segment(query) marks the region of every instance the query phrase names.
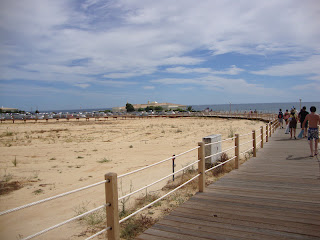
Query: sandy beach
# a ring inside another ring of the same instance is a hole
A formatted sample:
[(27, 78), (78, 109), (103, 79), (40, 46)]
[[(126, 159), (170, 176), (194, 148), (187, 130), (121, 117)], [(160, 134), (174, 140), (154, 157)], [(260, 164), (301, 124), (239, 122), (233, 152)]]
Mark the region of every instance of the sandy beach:
[[(213, 134), (221, 134), (223, 139), (228, 138), (231, 133), (245, 134), (266, 124), (262, 122), (246, 120), (206, 118), (178, 118), (174, 119), (164, 118), (152, 119), (125, 119), (98, 121), (71, 121), (27, 123), (20, 122), (13, 124), (8, 122), (0, 124), (0, 147), (1, 151), (0, 162), (2, 184), (6, 183), (15, 182), (19, 189), (9, 192), (5, 192), (0, 195), (0, 211), (6, 210), (62, 193), (104, 180), (104, 175), (109, 172), (114, 172), (120, 175), (151, 164), (196, 147), (198, 142), (204, 137)], [(104, 184), (96, 187), (0, 217), (0, 239), (18, 239), (29, 235), (75, 216), (78, 208), (85, 205), (90, 209), (105, 203)], [(120, 196), (156, 180), (172, 172), (171, 160), (163, 164), (136, 174), (131, 175), (122, 179), (119, 191)], [(85, 239), (80, 234), (86, 226), (75, 221), (65, 226), (52, 231), (36, 239)], [(198, 151), (194, 151), (176, 159), (177, 170), (191, 162), (196, 161)], [(155, 191), (163, 186), (164, 183), (153, 186), (149, 191)], [(224, 144), (223, 148), (231, 146), (233, 142)]]

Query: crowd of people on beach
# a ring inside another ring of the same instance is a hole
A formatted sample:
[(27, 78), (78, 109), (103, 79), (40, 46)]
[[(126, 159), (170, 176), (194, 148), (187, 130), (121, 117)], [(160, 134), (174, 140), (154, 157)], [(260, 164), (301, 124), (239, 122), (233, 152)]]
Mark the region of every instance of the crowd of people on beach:
[[(309, 142), (311, 152), (310, 157), (313, 157), (318, 154), (319, 129), (317, 125), (320, 125), (320, 116), (316, 112), (316, 107), (314, 106), (310, 107), (310, 114), (304, 105), (298, 114), (297, 110), (293, 107), (289, 113), (288, 108), (284, 114), (280, 108), (279, 110), (278, 118), (280, 125), (280, 127), (284, 129), (286, 134), (290, 134), (290, 139), (307, 138)], [(301, 131), (296, 138), (296, 130), (298, 122), (300, 122)], [(284, 126), (285, 122), (285, 127)]]

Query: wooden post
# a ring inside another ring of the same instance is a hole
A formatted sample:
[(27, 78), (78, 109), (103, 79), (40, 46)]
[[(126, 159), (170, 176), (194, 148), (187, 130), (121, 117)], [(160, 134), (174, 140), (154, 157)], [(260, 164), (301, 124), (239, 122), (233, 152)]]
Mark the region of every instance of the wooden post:
[(263, 126), (261, 126), (260, 130), (261, 128), (261, 148), (263, 148), (264, 137), (263, 134), (264, 133), (263, 130)]
[(256, 134), (255, 130), (252, 131), (253, 145), (253, 157), (256, 157), (256, 149), (257, 151), (256, 146)]
[(200, 161), (198, 163), (198, 174), (200, 174), (199, 179), (199, 192), (204, 192), (205, 188), (205, 146), (204, 142), (198, 142), (198, 147), (199, 145), (198, 152), (198, 158)]
[(273, 136), (272, 135), (272, 122), (269, 122), (269, 137)]
[(111, 227), (111, 229), (107, 231), (108, 240), (119, 240), (120, 238), (119, 214), (118, 209), (118, 195), (117, 178), (117, 174), (115, 173), (109, 173), (105, 175), (105, 180), (109, 180), (105, 183), (105, 189), (106, 201), (107, 207), (106, 205), (107, 226), (107, 227)]
[(235, 138), (236, 136), (235, 141), (235, 169), (238, 169), (239, 167), (239, 134), (235, 134)]
[(268, 142), (269, 130), (268, 131), (269, 127), (268, 129), (269, 124), (267, 124), (266, 127), (266, 142)]

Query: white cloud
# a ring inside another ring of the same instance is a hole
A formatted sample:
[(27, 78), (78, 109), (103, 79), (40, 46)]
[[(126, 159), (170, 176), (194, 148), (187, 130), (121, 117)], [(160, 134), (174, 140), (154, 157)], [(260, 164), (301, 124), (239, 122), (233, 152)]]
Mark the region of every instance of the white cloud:
[(225, 78), (214, 76), (205, 76), (207, 77), (202, 77), (190, 79), (184, 78), (183, 79), (179, 78), (166, 78), (153, 80), (150, 82), (159, 84), (170, 85), (191, 85), (191, 87), (201, 86), (202, 87), (213, 90), (213, 91), (224, 92), (228, 94), (233, 93), (238, 94), (259, 95), (268, 96), (281, 95), (285, 93), (280, 90), (269, 88), (256, 84), (252, 84), (247, 82), (243, 79), (235, 79)]
[(258, 71), (252, 71), (251, 73), (260, 75), (281, 76), (285, 76), (306, 75), (310, 75), (314, 74), (317, 75), (310, 78), (315, 80), (319, 78), (320, 74), (320, 55), (314, 55), (304, 60), (298, 61), (294, 61), (284, 64), (280, 65), (272, 66), (266, 69)]
[[(0, 47), (11, 51), (1, 51), (1, 61), (6, 58), (7, 63), (23, 65), (43, 64), (44, 68), (38, 70), (44, 73), (51, 69), (50, 65), (60, 66), (60, 72), (75, 71), (83, 75), (92, 73), (125, 78), (137, 74), (137, 68), (142, 69), (141, 74), (149, 74), (155, 72), (159, 66), (170, 65), (194, 65), (202, 63), (203, 59), (185, 55), (197, 49), (210, 49), (216, 54), (232, 52), (248, 54), (265, 54), (279, 52), (290, 52), (294, 54), (302, 54), (319, 51), (319, 16), (320, 4), (315, 0), (310, 0), (306, 2), (296, 1), (242, 1), (236, 4), (232, 1), (203, 1), (195, 3), (194, 1), (127, 1), (107, 2), (95, 0), (86, 1), (81, 4), (82, 9), (90, 9), (91, 11), (84, 11), (72, 5), (78, 2), (66, 1), (30, 0), (27, 5), (25, 2), (7, 0), (2, 3), (0, 23), (1, 32), (3, 37)], [(92, 59), (86, 67), (77, 69), (65, 63), (82, 58)], [(233, 68), (229, 73), (216, 73), (219, 74), (237, 74), (240, 69)]]
[(231, 66), (231, 67), (225, 70), (221, 71), (216, 71), (210, 68), (191, 68), (181, 67), (167, 68), (166, 71), (170, 73), (179, 73), (183, 74), (194, 73), (204, 74), (223, 75), (237, 75), (246, 70), (237, 67), (234, 65)]
[(148, 90), (154, 90), (156, 88), (153, 86), (144, 86), (143, 89)]
[(75, 84), (73, 85), (84, 89), (89, 87), (91, 85), (89, 84), (82, 83), (78, 84)]
[(318, 83), (307, 83), (309, 84), (298, 85), (291, 88), (294, 90), (299, 90), (297, 91), (304, 90), (310, 91), (310, 93), (318, 92), (317, 94), (319, 97), (320, 88), (320, 84)]
[[(146, 76), (143, 81), (161, 76), (156, 83), (171, 84), (188, 84), (192, 87), (209, 87), (218, 91), (242, 92), (246, 94), (265, 94), (262, 86), (249, 83), (242, 79), (219, 78), (212, 75), (238, 75), (244, 71), (237, 62), (229, 61), (228, 65), (235, 64), (226, 69), (215, 68), (203, 63), (211, 57), (219, 60), (217, 55), (226, 53), (270, 55), (283, 54), (281, 60), (288, 61), (283, 56), (292, 56), (307, 59), (270, 67), (252, 73), (260, 75), (283, 76), (308, 75), (307, 80), (319, 81), (320, 27), (320, 5), (317, 0), (302, 1), (298, 0), (279, 0), (260, 1), (244, 0), (236, 3), (232, 0), (205, 0), (196, 2), (192, 0), (163, 1), (129, 0), (106, 1), (102, 0), (73, 1), (69, 0), (28, 0), (28, 2), (13, 0), (2, 0), (0, 11), (0, 80), (18, 80), (44, 82), (57, 82), (89, 90), (88, 86), (112, 86), (124, 88), (128, 85), (137, 85), (143, 82), (129, 79), (138, 76)], [(208, 77), (177, 79), (170, 78), (170, 73), (196, 74)], [(279, 94), (278, 90), (268, 89), (267, 93)]]

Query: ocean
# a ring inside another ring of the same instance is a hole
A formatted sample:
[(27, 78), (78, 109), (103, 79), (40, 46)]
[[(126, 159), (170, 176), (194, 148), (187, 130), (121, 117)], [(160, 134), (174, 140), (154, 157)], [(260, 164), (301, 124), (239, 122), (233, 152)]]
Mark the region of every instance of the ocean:
[[(284, 113), (287, 108), (289, 111), (293, 108), (296, 108), (299, 112), (300, 110), (300, 102), (289, 102), (287, 103), (265, 103), (243, 104), (232, 104), (231, 102), (231, 111), (233, 112), (237, 111), (241, 112), (248, 111), (253, 110), (251, 111), (257, 110), (258, 112), (269, 113), (278, 113), (280, 108)], [(209, 108), (209, 110), (216, 111), (230, 111), (230, 104), (221, 104), (217, 105), (198, 105), (192, 106), (194, 110), (198, 110), (196, 111), (203, 110)], [(317, 109), (318, 114), (320, 111), (320, 102), (301, 102), (301, 107), (306, 106), (308, 112), (309, 111), (311, 106), (315, 106)]]
[[(251, 111), (257, 110), (258, 112), (269, 113), (278, 113), (279, 109), (281, 108), (283, 112), (287, 109), (289, 110), (294, 107), (299, 111), (300, 109), (300, 102), (290, 102), (286, 103), (261, 103), (239, 104), (231, 104), (231, 112), (241, 112), (248, 111), (253, 110)], [(212, 104), (210, 105), (186, 105), (191, 106), (193, 110), (200, 111), (207, 109), (214, 111), (230, 111), (230, 104)], [(85, 109), (81, 109), (59, 110), (55, 110), (39, 111), (42, 112), (54, 112), (58, 113), (62, 112), (63, 113), (67, 112), (72, 113), (85, 112), (102, 111), (107, 110), (111, 110), (112, 108), (105, 107), (107, 108)], [(306, 106), (308, 112), (311, 106), (315, 106), (317, 108), (317, 112), (320, 113), (320, 102), (301, 102), (301, 107)]]

